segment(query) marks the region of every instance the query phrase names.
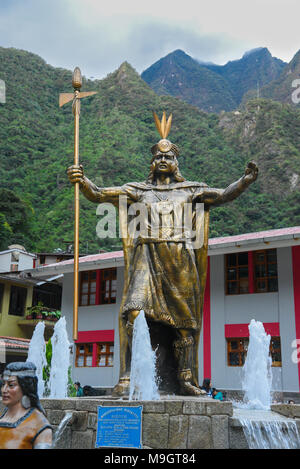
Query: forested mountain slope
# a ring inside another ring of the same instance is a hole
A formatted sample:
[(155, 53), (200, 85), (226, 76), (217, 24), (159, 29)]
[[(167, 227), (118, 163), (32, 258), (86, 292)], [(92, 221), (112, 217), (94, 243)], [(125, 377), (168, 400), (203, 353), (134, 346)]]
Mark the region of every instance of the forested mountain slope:
[[(246, 163), (251, 159), (257, 160), (260, 171), (258, 180), (237, 200), (225, 206), (213, 209), (211, 216), (211, 236), (220, 236), (300, 224), (299, 204), (300, 200), (299, 182), (300, 152), (300, 112), (288, 105), (265, 100), (250, 101), (241, 113), (208, 114), (178, 99), (168, 96), (158, 96), (126, 61), (115, 71), (102, 80), (84, 81), (82, 91), (97, 90), (97, 95), (81, 101), (80, 134), (80, 158), (87, 176), (99, 186), (121, 185), (130, 181), (142, 181), (147, 178), (151, 156), (150, 147), (159, 140), (152, 115), (153, 110), (160, 115), (163, 110), (173, 114), (173, 123), (169, 138), (181, 148), (180, 171), (189, 180), (203, 181), (213, 187), (225, 187), (243, 175)], [(73, 190), (67, 179), (66, 170), (73, 162), (73, 118), (70, 103), (59, 109), (58, 98), (60, 92), (72, 92), (71, 71), (54, 68), (37, 56), (25, 51), (0, 48), (0, 78), (5, 80), (7, 92), (5, 104), (0, 104), (0, 241), (2, 250), (12, 242), (22, 242), (28, 250), (41, 251), (62, 248), (73, 239)], [(120, 240), (99, 240), (96, 235), (96, 226), (99, 218), (96, 214), (96, 206), (81, 196), (80, 229), (81, 252), (96, 252), (99, 248), (116, 249), (121, 246)]]

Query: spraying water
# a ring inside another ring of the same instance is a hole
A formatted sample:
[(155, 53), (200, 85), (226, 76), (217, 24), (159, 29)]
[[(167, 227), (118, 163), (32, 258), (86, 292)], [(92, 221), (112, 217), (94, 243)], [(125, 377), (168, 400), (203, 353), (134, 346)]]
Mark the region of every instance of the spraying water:
[(66, 412), (65, 416), (64, 416), (56, 430), (53, 436), (52, 447), (52, 448), (56, 448), (57, 445), (62, 436), (65, 429), (68, 424), (72, 418), (73, 417), (73, 413), (71, 412)]
[(271, 401), (272, 369), (272, 360), (269, 352), (271, 336), (266, 334), (263, 324), (260, 322), (252, 319), (249, 326), (249, 343), (246, 360), (243, 369), (243, 377), (242, 387), (245, 392), (244, 397), (244, 402), (248, 408), (266, 410), (270, 409)]
[(55, 325), (53, 335), (51, 339), (52, 345), (52, 355), (50, 377), (49, 381), (50, 393), (50, 398), (67, 398), (68, 380), (68, 371), (70, 359), (70, 345), (67, 334), (66, 327), (66, 321), (63, 316)]
[(252, 319), (249, 326), (249, 343), (246, 360), (243, 369), (243, 376), (242, 387), (245, 392), (243, 404), (237, 406), (242, 408), (235, 413), (242, 425), (249, 449), (292, 449), (299, 448), (299, 435), (296, 422), (278, 415), (270, 410), (271, 406), (272, 364), (272, 360), (270, 354), (270, 344), (271, 336), (266, 334), (263, 324)]
[(154, 351), (152, 350), (149, 331), (144, 312), (142, 309), (134, 322), (131, 367), (129, 400), (158, 400), (159, 396), (156, 371), (156, 356)]
[(39, 322), (36, 326), (33, 333), (29, 346), (28, 356), (26, 361), (34, 363), (36, 367), (36, 374), (38, 378), (38, 394), (41, 399), (44, 395), (44, 391), (43, 368), (47, 365), (46, 358), (46, 346), (44, 336), (45, 325), (44, 322)]
[(299, 435), (296, 421), (290, 420), (284, 420), (286, 421), (276, 420), (259, 421), (243, 418), (245, 419), (240, 419), (249, 448), (250, 449), (299, 449)]

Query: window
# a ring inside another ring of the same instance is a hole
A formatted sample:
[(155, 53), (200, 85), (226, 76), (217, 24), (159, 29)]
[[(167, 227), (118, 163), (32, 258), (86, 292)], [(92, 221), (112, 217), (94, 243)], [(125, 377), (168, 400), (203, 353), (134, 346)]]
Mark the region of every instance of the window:
[(92, 366), (93, 352), (93, 344), (76, 344), (76, 359), (75, 366), (78, 367), (90, 367)]
[[(227, 366), (243, 366), (245, 362), (249, 343), (249, 337), (245, 338), (227, 338)], [(272, 367), (282, 367), (281, 358), (281, 348), (280, 337), (271, 337), (270, 346), (270, 352), (272, 359)]]
[(33, 287), (33, 296), (32, 305), (36, 305), (40, 302), (42, 302), (44, 306), (51, 308), (54, 310), (61, 310), (61, 303), (62, 289), (60, 285), (52, 283), (45, 283), (40, 286)]
[(97, 365), (95, 366), (113, 366), (113, 357), (114, 345), (110, 343), (101, 343), (97, 344)]
[(89, 271), (85, 272), (81, 272), (80, 294), (80, 306), (95, 305), (96, 303), (96, 297), (97, 275), (97, 271)]
[(9, 314), (12, 315), (22, 316), (24, 315), (26, 296), (27, 298), (27, 289), (25, 288), (12, 285), (11, 288), (10, 295)]
[(111, 304), (116, 303), (116, 286), (117, 268), (108, 268), (110, 269), (97, 270), (81, 272), (80, 281), (80, 301), (79, 305), (84, 306), (104, 304)]
[(226, 254), (225, 271), (225, 290), (227, 295), (243, 294), (248, 293), (252, 293), (273, 292), (278, 291), (277, 266), (277, 256), (276, 249), (267, 249), (269, 250), (264, 250), (249, 252)]
[(249, 292), (248, 283), (249, 285), (248, 274), (248, 255), (247, 251), (242, 253), (235, 253), (226, 255), (226, 276), (227, 294), (240, 294)]
[(116, 270), (114, 267), (113, 269), (109, 269), (101, 270), (100, 273), (101, 280), (100, 281), (100, 303), (98, 304), (105, 304), (116, 303)]
[(40, 255), (39, 265), (40, 263), (40, 265), (44, 265), (45, 264), (46, 256), (44, 255)]
[(282, 366), (281, 355), (281, 344), (280, 337), (271, 337), (270, 347), (270, 351), (272, 358), (272, 366), (276, 367), (280, 367)]
[(254, 252), (254, 265), (255, 287), (255, 292), (271, 292), (278, 291), (277, 268), (277, 260), (276, 249), (266, 250), (258, 251)]
[(76, 344), (76, 350), (75, 367), (106, 367), (113, 366), (114, 347), (114, 343), (87, 343), (85, 344)]
[(228, 366), (243, 366), (246, 357), (248, 346), (249, 339), (247, 338), (229, 338), (231, 339), (227, 339), (227, 362)]

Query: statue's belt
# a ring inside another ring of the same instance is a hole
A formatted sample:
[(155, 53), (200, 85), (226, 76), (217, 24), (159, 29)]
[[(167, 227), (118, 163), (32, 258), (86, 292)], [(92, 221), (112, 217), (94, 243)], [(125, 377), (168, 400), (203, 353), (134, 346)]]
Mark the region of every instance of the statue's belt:
[(154, 238), (148, 237), (144, 238), (138, 237), (137, 240), (136, 244), (156, 243), (168, 242), (181, 243), (192, 242), (192, 238), (178, 238), (172, 237)]

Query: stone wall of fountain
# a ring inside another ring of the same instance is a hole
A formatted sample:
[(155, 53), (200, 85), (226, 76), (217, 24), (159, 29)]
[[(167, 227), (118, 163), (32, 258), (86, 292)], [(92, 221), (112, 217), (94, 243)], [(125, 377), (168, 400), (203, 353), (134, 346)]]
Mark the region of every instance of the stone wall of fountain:
[(45, 399), (41, 401), (50, 422), (56, 429), (68, 411), (73, 412), (73, 419), (67, 426), (58, 443), (56, 448), (70, 448), (91, 449), (95, 447), (97, 424), (97, 406), (134, 406), (143, 405), (142, 428), (142, 439), (144, 448), (163, 449), (199, 449), (226, 449), (230, 448), (229, 435), (229, 422), (232, 415), (232, 404), (228, 402), (221, 402), (208, 398), (195, 398), (171, 397), (167, 399), (162, 399), (158, 401), (125, 401), (93, 398), (51, 399)]
[[(142, 430), (143, 448), (164, 449), (247, 449), (248, 445), (240, 418), (234, 417), (232, 403), (228, 401), (221, 402), (208, 398), (186, 398), (178, 397), (163, 399), (156, 401), (128, 401), (112, 400), (108, 397), (102, 398), (41, 399), (41, 402), (47, 414), (48, 419), (56, 432), (63, 420), (69, 413), (73, 414), (57, 443), (56, 447), (63, 449), (91, 449), (95, 448), (97, 425), (97, 406), (134, 406), (143, 405)], [(300, 433), (300, 404), (277, 404), (271, 406), (277, 420), (282, 417), (283, 426), (287, 420), (295, 422)], [(2, 403), (0, 399), (0, 414), (3, 408)]]

